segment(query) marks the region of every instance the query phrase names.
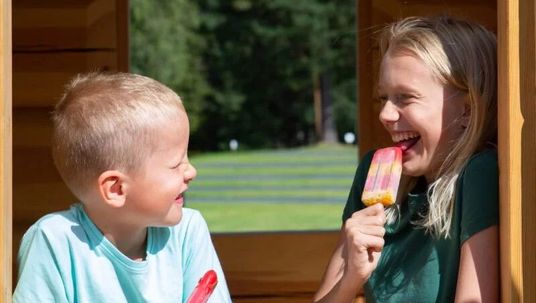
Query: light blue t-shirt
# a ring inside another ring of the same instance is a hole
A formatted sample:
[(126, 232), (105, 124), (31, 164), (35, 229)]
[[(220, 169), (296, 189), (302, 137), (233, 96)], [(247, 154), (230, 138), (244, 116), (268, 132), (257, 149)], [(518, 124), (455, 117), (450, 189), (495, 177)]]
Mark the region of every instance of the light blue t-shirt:
[(208, 228), (200, 213), (191, 209), (183, 209), (183, 216), (180, 224), (170, 227), (148, 227), (146, 260), (140, 262), (132, 260), (124, 255), (110, 242), (106, 239), (89, 218), (80, 204), (75, 204), (67, 211), (46, 215), (29, 228), (22, 240), (19, 255), (19, 280), (14, 293), (14, 302), (26, 303), (31, 302), (111, 302), (115, 303), (124, 302), (134, 303), (139, 302), (185, 302), (205, 272), (214, 268), (218, 277), (218, 284), (209, 301), (214, 303), (231, 302), (230, 297), (222, 269), (211, 240)]

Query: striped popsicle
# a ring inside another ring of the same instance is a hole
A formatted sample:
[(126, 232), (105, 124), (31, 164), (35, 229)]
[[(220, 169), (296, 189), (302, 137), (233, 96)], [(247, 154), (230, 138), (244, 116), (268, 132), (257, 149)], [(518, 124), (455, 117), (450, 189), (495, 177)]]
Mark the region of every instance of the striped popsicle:
[(367, 207), (376, 203), (381, 203), (386, 207), (390, 206), (395, 203), (401, 176), (402, 170), (402, 150), (398, 147), (390, 147), (386, 148), (380, 149), (375, 152), (369, 169), (362, 196), (362, 201)]

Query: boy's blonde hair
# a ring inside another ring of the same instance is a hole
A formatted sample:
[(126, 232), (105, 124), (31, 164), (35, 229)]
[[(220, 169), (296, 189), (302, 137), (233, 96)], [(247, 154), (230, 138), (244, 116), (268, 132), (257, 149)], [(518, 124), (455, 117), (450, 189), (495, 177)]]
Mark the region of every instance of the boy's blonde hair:
[(425, 63), (441, 83), (451, 86), (467, 96), (469, 113), (466, 129), (456, 142), (452, 142), (452, 147), (439, 170), (435, 180), (428, 188), (429, 208), (428, 212), (418, 223), (434, 235), (448, 237), (452, 220), (457, 179), (472, 155), (490, 143), (495, 145), (497, 133), (496, 119), (497, 109), (497, 85), (496, 40), (495, 35), (480, 25), (467, 21), (447, 16), (427, 17), (410, 17), (394, 23), (385, 28), (380, 35), (380, 50), (382, 57), (388, 51), (402, 50), (411, 52)]
[(119, 170), (125, 173), (134, 173), (143, 166), (144, 161), (153, 151), (156, 145), (154, 133), (157, 128), (166, 127), (165, 123), (177, 118), (184, 110), (180, 97), (166, 86), (152, 79), (139, 75), (124, 73), (90, 73), (76, 76), (66, 87), (66, 91), (56, 106), (53, 115), (53, 157), (57, 168), (64, 181), (74, 194), (80, 199), (90, 185), (105, 170)]

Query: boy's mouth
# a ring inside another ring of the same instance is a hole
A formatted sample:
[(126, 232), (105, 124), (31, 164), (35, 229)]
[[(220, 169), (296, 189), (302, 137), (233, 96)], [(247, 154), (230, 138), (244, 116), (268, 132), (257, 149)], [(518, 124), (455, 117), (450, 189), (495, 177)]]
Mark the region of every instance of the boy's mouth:
[(183, 194), (185, 193), (182, 193), (178, 195), (175, 199), (175, 203), (181, 205), (181, 206), (184, 205), (184, 196)]

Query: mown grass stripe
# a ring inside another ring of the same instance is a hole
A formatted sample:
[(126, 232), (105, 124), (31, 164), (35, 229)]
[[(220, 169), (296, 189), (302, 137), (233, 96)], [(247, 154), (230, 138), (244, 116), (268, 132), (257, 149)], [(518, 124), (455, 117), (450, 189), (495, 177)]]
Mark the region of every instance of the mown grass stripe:
[[(282, 192), (291, 191), (298, 192), (316, 190), (320, 189), (318, 185), (303, 184), (289, 185), (267, 185), (261, 184), (251, 185), (247, 185), (225, 184), (227, 185), (211, 186), (204, 185), (200, 190), (193, 186), (191, 186), (189, 192), (211, 192), (234, 191), (277, 191)], [(348, 185), (330, 185), (329, 190), (346, 191), (350, 190)]]
[(265, 178), (253, 179), (249, 177), (237, 178), (224, 178), (226, 179), (211, 177), (207, 177), (207, 178), (200, 176), (194, 182), (190, 183), (190, 189), (198, 189), (201, 190), (207, 188), (225, 186), (233, 187), (246, 186), (278, 186), (283, 187), (306, 186), (330, 186), (328, 187), (337, 186), (347, 186), (349, 190), (349, 187), (353, 181), (348, 176), (325, 178), (322, 176), (315, 178), (309, 176), (292, 178)]
[(256, 190), (244, 190), (222, 191), (188, 191), (187, 195), (192, 198), (213, 197), (219, 198), (220, 197), (282, 197), (280, 198), (289, 197), (330, 197), (343, 196), (347, 195), (348, 191), (346, 190), (337, 190), (327, 189), (325, 190)]
[(208, 223), (209, 227), (212, 232), (217, 231), (233, 232), (256, 231), (299, 230), (332, 230), (339, 229), (341, 225), (341, 216), (343, 205), (325, 204), (318, 204), (313, 206), (300, 203), (279, 204), (275, 205), (271, 203), (192, 203), (187, 206), (199, 210)]
[[(188, 203), (222, 203), (222, 204), (239, 202), (243, 203), (252, 204), (264, 203), (277, 205), (282, 204), (297, 203), (301, 203), (306, 205), (315, 204), (333, 204), (344, 205), (347, 199), (347, 196), (331, 197), (333, 196), (321, 198), (323, 197), (292, 197), (284, 196), (276, 197), (278, 196), (270, 197), (232, 197), (229, 196), (225, 197), (220, 197), (216, 198), (212, 197), (196, 198), (187, 198)], [(284, 214), (287, 215), (292, 215), (290, 214)]]
[(302, 175), (309, 174), (313, 175), (324, 174), (339, 174), (348, 173), (349, 171), (348, 166), (339, 166), (323, 167), (318, 167), (265, 167), (261, 169), (248, 167), (249, 168), (242, 168), (226, 167), (215, 169), (205, 169), (198, 167), (197, 170), (200, 175), (214, 176), (233, 175), (271, 175), (275, 174), (290, 175)]

